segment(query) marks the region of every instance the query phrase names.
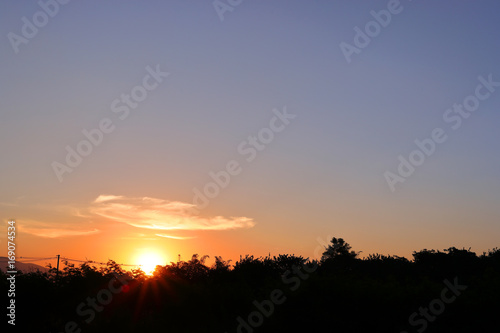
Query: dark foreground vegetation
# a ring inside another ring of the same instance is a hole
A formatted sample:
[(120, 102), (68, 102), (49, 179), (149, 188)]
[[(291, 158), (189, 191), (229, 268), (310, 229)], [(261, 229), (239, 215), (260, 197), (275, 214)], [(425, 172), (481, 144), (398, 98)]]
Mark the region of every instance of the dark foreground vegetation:
[[(500, 249), (495, 249), (478, 256), (469, 250), (452, 248), (442, 251), (428, 250), (414, 252), (412, 261), (397, 256), (371, 255), (362, 259), (341, 239), (333, 238), (320, 261), (311, 261), (294, 255), (260, 258), (247, 256), (232, 265), (218, 256), (211, 267), (205, 265), (205, 258), (194, 255), (190, 261), (157, 267), (154, 276), (148, 278), (141, 270), (127, 272), (111, 260), (106, 267), (97, 268), (84, 263), (78, 267), (69, 265), (59, 272), (52, 268), (46, 273), (17, 274), (16, 283), (16, 331), (33, 332), (313, 332), (498, 332), (500, 303)], [(2, 293), (6, 298), (8, 287), (6, 275), (1, 273)]]

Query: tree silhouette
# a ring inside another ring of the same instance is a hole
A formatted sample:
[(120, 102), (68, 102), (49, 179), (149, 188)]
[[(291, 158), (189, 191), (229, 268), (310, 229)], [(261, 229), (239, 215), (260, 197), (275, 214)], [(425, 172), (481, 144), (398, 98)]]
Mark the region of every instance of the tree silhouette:
[(323, 252), (321, 260), (324, 261), (341, 258), (346, 259), (355, 259), (359, 254), (359, 252), (351, 251), (351, 246), (346, 242), (345, 242), (343, 238), (339, 238), (333, 237), (329, 246), (324, 248), (327, 249)]
[[(126, 271), (111, 259), (105, 267), (97, 268), (86, 263), (78, 267), (69, 263), (58, 273), (52, 268), (47, 272), (19, 273), (16, 279), (16, 313), (24, 320), (15, 323), (25, 332), (32, 331), (61, 332), (72, 326), (75, 332), (124, 332), (164, 331), (167, 327), (169, 332), (316, 332), (331, 328), (339, 332), (415, 332), (422, 328), (419, 324), (425, 317), (412, 315), (424, 309), (437, 320), (429, 321), (426, 332), (497, 332), (498, 302), (500, 295), (500, 251), (497, 247), (479, 256), (469, 250), (450, 247), (443, 252), (425, 249), (414, 253), (413, 261), (396, 256), (373, 254), (361, 259), (342, 238), (333, 238), (314, 270), (307, 269), (309, 260), (299, 256), (284, 254), (263, 257), (243, 256), (234, 265), (218, 256), (210, 267), (206, 265), (207, 256), (194, 255), (190, 260), (157, 266), (153, 276), (145, 275), (141, 269)], [(0, 289), (7, 290), (11, 287), (7, 274), (0, 272)], [(458, 293), (449, 283), (468, 287)], [(435, 306), (442, 296), (445, 310)], [(243, 320), (249, 325), (260, 327), (240, 326)]]

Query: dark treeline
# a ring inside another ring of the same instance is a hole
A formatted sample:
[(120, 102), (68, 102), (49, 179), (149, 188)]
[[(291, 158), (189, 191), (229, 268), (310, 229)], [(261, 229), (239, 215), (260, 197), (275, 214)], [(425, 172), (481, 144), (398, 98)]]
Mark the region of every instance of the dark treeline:
[[(497, 332), (499, 327), (500, 293), (500, 249), (495, 249), (479, 255), (466, 249), (424, 250), (413, 253), (413, 261), (402, 257), (373, 254), (361, 259), (342, 238), (333, 238), (320, 260), (309, 260), (300, 256), (284, 255), (261, 258), (246, 256), (233, 264), (217, 256), (213, 265), (206, 265), (206, 256), (193, 255), (191, 260), (157, 267), (153, 276), (147, 276), (140, 270), (127, 271), (111, 260), (107, 266), (98, 268), (85, 263), (77, 267), (69, 264), (61, 271), (52, 268), (46, 273), (41, 272), (18, 274), (16, 278), (16, 330), (29, 332), (310, 332)], [(6, 274), (1, 272), (2, 293), (6, 298), (9, 287)]]

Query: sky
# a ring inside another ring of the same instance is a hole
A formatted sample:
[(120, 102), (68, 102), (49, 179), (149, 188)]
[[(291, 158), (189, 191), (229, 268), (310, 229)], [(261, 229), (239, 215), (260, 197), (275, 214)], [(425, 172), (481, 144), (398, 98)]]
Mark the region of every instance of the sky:
[(0, 197), (1, 243), (5, 245), (8, 219), (16, 220), (16, 255), (50, 257), (58, 254), (71, 258), (139, 264), (144, 256), (157, 256), (163, 264), (196, 254), (235, 260), (246, 254), (261, 256), (286, 253), (315, 258), (331, 237), (342, 237), (362, 256), (377, 253), (411, 257), (411, 253), (422, 249), (469, 248), (480, 254), (499, 245), (500, 221), (500, 138), (499, 3), (495, 1), (278, 1), (221, 0), (217, 1), (39, 1), (1, 1), (0, 16), (2, 74), (0, 94)]

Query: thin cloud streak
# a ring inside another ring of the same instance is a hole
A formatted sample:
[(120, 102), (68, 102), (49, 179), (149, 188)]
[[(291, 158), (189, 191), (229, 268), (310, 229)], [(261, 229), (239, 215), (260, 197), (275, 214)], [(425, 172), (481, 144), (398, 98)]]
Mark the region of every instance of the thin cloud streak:
[(27, 227), (20, 225), (18, 227), (21, 232), (31, 234), (39, 237), (50, 238), (68, 237), (75, 236), (86, 236), (96, 234), (100, 232), (100, 230), (96, 229), (89, 230), (73, 229), (61, 227), (55, 227), (47, 225), (42, 224), (37, 226), (35, 222), (35, 226), (31, 227)]
[[(161, 199), (146, 197), (139, 198), (135, 197), (128, 198), (123, 196), (105, 195), (101, 195), (95, 199), (90, 208), (90, 212), (114, 221), (128, 224), (135, 227), (157, 230), (228, 230), (240, 228), (252, 228), (255, 224), (253, 219), (245, 217), (225, 217), (221, 216), (209, 217), (203, 217), (198, 215), (195, 204), (176, 201), (169, 201)], [(178, 236), (172, 236), (168, 238), (173, 238)]]
[(167, 238), (180, 240), (191, 239), (195, 238), (197, 237), (181, 236), (175, 236), (163, 234), (154, 234), (157, 236)]

